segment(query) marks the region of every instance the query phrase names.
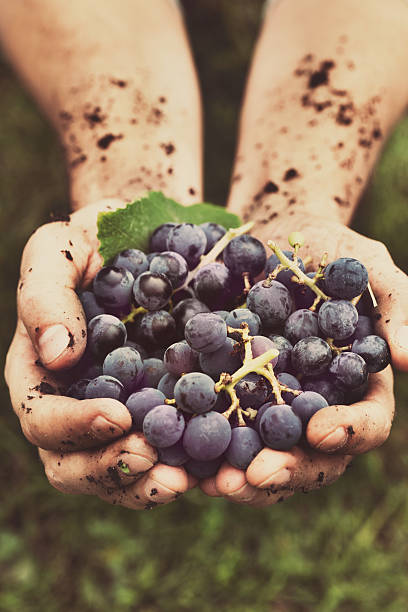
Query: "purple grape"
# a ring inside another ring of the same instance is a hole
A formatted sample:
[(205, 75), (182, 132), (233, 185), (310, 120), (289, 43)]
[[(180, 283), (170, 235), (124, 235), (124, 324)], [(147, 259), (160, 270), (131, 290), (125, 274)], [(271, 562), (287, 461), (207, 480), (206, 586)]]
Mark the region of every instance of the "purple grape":
[(149, 272), (144, 272), (138, 276), (133, 285), (133, 291), (134, 297), (137, 303), (148, 310), (156, 311), (161, 309), (168, 303), (172, 293), (172, 285), (165, 275)]
[[(270, 338), (263, 336), (257, 336), (257, 335), (252, 338), (251, 343), (252, 354), (253, 358), (255, 358), (263, 354), (269, 350), (276, 348), (273, 342)], [(274, 358), (268, 362), (274, 367), (278, 361), (279, 356)]]
[(390, 363), (391, 359), (390, 351), (387, 342), (382, 338), (376, 335), (369, 335), (363, 338), (355, 340), (352, 345), (352, 352), (361, 356), (366, 363), (368, 372), (372, 373), (381, 371)]
[(101, 269), (94, 278), (93, 285), (93, 289), (96, 299), (105, 307), (120, 310), (127, 306), (131, 303), (132, 289), (134, 281), (134, 277), (126, 268), (114, 266), (106, 266)]
[(264, 413), (269, 407), (274, 406), (276, 405), (276, 401), (274, 400), (264, 404), (258, 408), (256, 417), (254, 423), (254, 428), (260, 435), (260, 431), (259, 427), (261, 419)]
[(167, 250), (167, 240), (170, 230), (177, 224), (170, 222), (161, 225), (156, 228), (151, 236), (150, 241), (149, 250), (155, 252), (161, 252)]
[(292, 365), (296, 372), (309, 376), (318, 376), (327, 371), (332, 359), (332, 353), (329, 345), (322, 338), (316, 337), (308, 337), (297, 342), (293, 348), (292, 353)]
[(189, 298), (181, 301), (174, 307), (172, 314), (176, 322), (178, 333), (184, 336), (185, 326), (190, 319), (197, 314), (202, 313), (210, 313), (210, 309), (203, 303), (197, 299), (193, 298)]
[(160, 405), (155, 407), (146, 414), (143, 423), (143, 433), (149, 443), (158, 448), (164, 448), (175, 445), (182, 437), (185, 427), (185, 421), (182, 413), (173, 406), (169, 405)]
[(183, 444), (186, 451), (191, 458), (201, 461), (208, 461), (216, 458), (222, 455), (229, 445), (231, 438), (231, 428), (227, 419), (218, 412), (211, 411), (200, 415), (194, 416), (187, 424), (183, 439)]
[(318, 322), (318, 316), (313, 312), (307, 309), (302, 309), (294, 312), (289, 316), (285, 323), (284, 330), (284, 335), (293, 345), (301, 339), (311, 336), (318, 336), (320, 333)]
[(266, 402), (272, 391), (270, 384), (263, 376), (255, 373), (249, 373), (238, 382), (235, 386), (235, 391), (240, 401), (240, 406), (245, 409), (249, 407), (256, 409)]
[(190, 223), (182, 223), (171, 228), (166, 241), (167, 250), (176, 252), (183, 256), (187, 263), (190, 270), (194, 269), (199, 263), (201, 255), (203, 255), (207, 244), (207, 240), (206, 235), (202, 229), (198, 226)]
[(209, 353), (218, 350), (224, 344), (227, 337), (227, 327), (225, 321), (220, 317), (212, 313), (200, 313), (189, 319), (186, 324), (184, 332), (186, 341), (195, 350), (202, 353)]
[(344, 404), (345, 400), (345, 391), (337, 387), (334, 381), (327, 377), (321, 378), (311, 378), (302, 380), (302, 387), (304, 391), (313, 391), (321, 395), (325, 398), (329, 405)]
[(164, 274), (170, 280), (173, 289), (176, 289), (182, 285), (187, 278), (188, 268), (186, 260), (178, 253), (169, 251), (166, 251), (153, 258), (150, 264), (150, 271), (154, 273)]
[(108, 354), (103, 363), (103, 374), (114, 377), (120, 381), (128, 393), (136, 389), (142, 381), (144, 369), (143, 362), (138, 351), (129, 347), (119, 347)]
[(246, 470), (251, 462), (264, 446), (257, 432), (253, 428), (241, 426), (232, 429), (231, 441), (226, 452), (225, 456), (228, 462), (234, 467), (241, 470)]
[(185, 340), (177, 342), (169, 346), (166, 350), (164, 356), (164, 363), (168, 371), (175, 376), (180, 376), (186, 373), (192, 372), (198, 369), (198, 353), (191, 348)]
[(299, 417), (295, 415), (290, 406), (283, 404), (281, 405), (274, 405), (265, 410), (260, 420), (259, 427), (261, 437), (267, 446), (275, 450), (289, 451), (299, 440), (302, 433), (302, 423)]
[(273, 343), (273, 347), (276, 348), (279, 352), (276, 365), (274, 365), (274, 373), (284, 372), (289, 370), (291, 366), (291, 355), (293, 347), (291, 343), (283, 336), (272, 334), (268, 336)]
[(177, 467), (182, 465), (186, 463), (189, 459), (189, 457), (184, 449), (181, 438), (176, 444), (168, 447), (158, 449), (158, 458), (161, 463), (172, 466)]
[(316, 412), (329, 405), (324, 397), (317, 393), (312, 391), (305, 391), (293, 399), (291, 406), (292, 410), (301, 420), (303, 425), (303, 431), (305, 432), (308, 423), (311, 418)]
[[(291, 280), (294, 275), (293, 271), (286, 269), (278, 273), (276, 280), (291, 290), (299, 285)], [(265, 271), (265, 275), (267, 276), (281, 263), (276, 254), (272, 254), (266, 262)], [(297, 263), (299, 269), (303, 272), (305, 272), (305, 268), (302, 260), (298, 256)], [(293, 251), (284, 250), (283, 252), (292, 262), (294, 258)]]
[(146, 255), (141, 251), (137, 249), (127, 249), (122, 251), (114, 258), (113, 263), (114, 266), (125, 268), (132, 274), (134, 278), (138, 278), (136, 277), (143, 272), (147, 271), (149, 267), (148, 261)]
[(364, 265), (356, 259), (347, 257), (348, 258), (340, 258), (327, 265), (324, 271), (324, 282), (325, 292), (332, 297), (344, 300), (350, 300), (364, 292), (368, 283), (368, 274)]
[(350, 302), (343, 300), (328, 300), (320, 308), (318, 315), (318, 320), (319, 326), (325, 336), (331, 338), (338, 340), (342, 340), (347, 338), (353, 334), (356, 328), (358, 320), (358, 313), (354, 305)]
[(230, 338), (227, 337), (224, 344), (216, 351), (209, 353), (199, 353), (199, 362), (201, 370), (205, 373), (217, 380), (223, 372), (231, 374), (235, 372), (242, 364), (239, 352), (239, 344)]
[(226, 229), (222, 226), (215, 223), (208, 222), (202, 223), (199, 227), (203, 230), (206, 236), (207, 242), (204, 254), (207, 254), (226, 232)]
[(127, 338), (127, 334), (125, 326), (117, 317), (107, 314), (101, 314), (93, 318), (88, 324), (88, 341), (87, 345), (94, 356), (102, 360), (108, 353), (117, 348), (123, 346)]
[[(302, 387), (300, 383), (297, 378), (290, 374), (286, 372), (281, 373), (277, 374), (277, 378), (280, 383), (284, 385), (293, 390), (302, 391)], [(293, 401), (296, 395), (288, 391), (281, 391), (282, 398), (289, 406)]]
[(178, 407), (184, 411), (195, 414), (199, 414), (209, 412), (214, 406), (217, 400), (217, 394), (214, 389), (214, 381), (206, 374), (198, 372), (191, 372), (181, 377), (176, 384), (174, 388), (174, 396)]
[(86, 387), (85, 396), (86, 399), (101, 398), (112, 398), (124, 403), (126, 396), (126, 392), (121, 382), (113, 377), (106, 375), (101, 375), (91, 380)]
[[(292, 282), (292, 292), (295, 303), (297, 309), (306, 309), (310, 308), (313, 304), (316, 298), (316, 294), (310, 287), (305, 284)], [(310, 272), (305, 275), (312, 279), (315, 277), (316, 272)], [(321, 289), (321, 284), (320, 280), (315, 284)]]
[(142, 360), (146, 359), (148, 355), (146, 349), (140, 344), (128, 339), (125, 343), (124, 346), (132, 348), (138, 351), (142, 359)]
[(247, 323), (249, 329), (249, 333), (254, 336), (260, 332), (261, 325), (261, 321), (260, 316), (246, 308), (238, 308), (231, 311), (225, 321), (227, 325), (234, 328), (241, 329), (241, 323)]
[(174, 374), (166, 373), (160, 380), (157, 387), (166, 397), (168, 399), (174, 399), (174, 389), (175, 385), (179, 379), (178, 377), (173, 375)]
[(257, 276), (264, 268), (266, 260), (266, 253), (263, 244), (257, 239), (244, 233), (243, 235), (233, 238), (225, 248), (223, 252), (223, 257), (224, 263), (234, 276), (241, 277), (243, 273), (247, 273), (253, 277)]
[(171, 314), (164, 310), (157, 310), (153, 312), (148, 312), (143, 315), (139, 323), (139, 329), (138, 336), (141, 342), (147, 346), (166, 347), (175, 340), (176, 334), (176, 324), (174, 319)]
[(196, 478), (201, 479), (205, 479), (216, 475), (217, 472), (223, 461), (223, 457), (218, 457), (209, 461), (202, 461), (190, 458), (184, 465), (187, 472)]
[(260, 281), (253, 286), (249, 292), (247, 298), (247, 307), (253, 312), (259, 315), (263, 326), (267, 329), (273, 329), (283, 324), (291, 313), (293, 304), (292, 299), (288, 290), (284, 285), (276, 281), (272, 281), (269, 286), (264, 286), (264, 281)]
[(126, 402), (126, 405), (132, 417), (134, 428), (139, 431), (143, 431), (143, 420), (148, 412), (157, 406), (164, 404), (165, 396), (160, 390), (149, 387), (144, 387), (129, 396)]
[(230, 272), (224, 264), (215, 262), (206, 265), (199, 269), (194, 280), (194, 291), (198, 299), (204, 303), (213, 310), (220, 309), (230, 304), (232, 296), (231, 292), (232, 284), (232, 277)]
[(368, 376), (367, 366), (363, 358), (359, 355), (355, 353), (346, 351), (334, 357), (334, 358), (330, 366), (329, 371), (338, 385), (346, 389), (354, 389), (364, 384)]
[(162, 359), (151, 357), (143, 360), (144, 369), (143, 382), (144, 386), (149, 387), (157, 387), (161, 379), (167, 372), (167, 369)]
[(104, 307), (100, 304), (98, 302), (95, 295), (92, 291), (84, 291), (79, 294), (79, 298), (81, 302), (85, 315), (87, 322), (96, 316), (105, 313)]

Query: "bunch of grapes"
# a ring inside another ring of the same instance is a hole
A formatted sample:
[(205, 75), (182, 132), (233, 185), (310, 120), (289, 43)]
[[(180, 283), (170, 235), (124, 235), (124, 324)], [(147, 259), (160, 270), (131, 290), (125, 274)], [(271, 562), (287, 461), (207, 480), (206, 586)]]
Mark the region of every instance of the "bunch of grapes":
[(111, 264), (102, 268), (94, 278), (92, 290), (81, 292), (80, 297), (88, 322), (87, 348), (84, 355), (74, 370), (75, 381), (66, 394), (79, 399), (107, 397), (122, 401), (131, 413), (134, 429), (143, 432), (149, 443), (156, 448), (160, 462), (173, 466), (182, 466), (197, 479), (215, 475), (223, 460), (244, 471), (264, 446), (278, 450), (289, 450), (301, 440), (311, 416), (327, 405), (353, 403), (364, 397), (369, 373), (383, 370), (391, 359), (386, 341), (374, 333), (370, 310), (370, 290), (366, 267), (355, 259), (344, 257), (327, 264), (325, 255), (316, 270), (307, 272), (299, 253), (303, 238), (296, 231), (288, 238), (293, 250), (283, 251), (272, 240), (267, 243), (272, 252), (268, 259), (264, 244), (245, 233), (246, 227), (228, 231), (218, 224), (165, 223), (156, 229), (150, 239), (150, 253), (128, 248), (117, 255)]

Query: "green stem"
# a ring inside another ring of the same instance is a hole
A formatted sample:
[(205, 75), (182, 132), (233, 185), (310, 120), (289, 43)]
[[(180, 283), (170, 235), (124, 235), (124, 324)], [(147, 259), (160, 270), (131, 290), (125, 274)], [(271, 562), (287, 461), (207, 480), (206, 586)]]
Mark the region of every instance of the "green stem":
[(132, 309), (130, 313), (125, 317), (121, 319), (122, 323), (124, 324), (129, 323), (133, 323), (137, 315), (145, 313), (149, 311), (143, 307), (139, 306), (139, 307), (132, 306)]
[(236, 384), (238, 382), (248, 374), (252, 372), (256, 372), (270, 361), (279, 355), (279, 351), (275, 349), (270, 349), (258, 357), (243, 364), (235, 373), (230, 376), (228, 384), (225, 384), (220, 381), (216, 383), (215, 388), (216, 392), (223, 390), (229, 392), (229, 388), (233, 388)]

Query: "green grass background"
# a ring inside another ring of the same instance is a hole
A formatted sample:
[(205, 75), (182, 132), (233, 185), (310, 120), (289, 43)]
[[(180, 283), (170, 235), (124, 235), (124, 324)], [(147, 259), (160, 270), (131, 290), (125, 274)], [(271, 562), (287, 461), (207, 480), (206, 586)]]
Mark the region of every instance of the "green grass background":
[[(295, 497), (270, 509), (254, 510), (207, 498), (195, 490), (169, 506), (150, 512), (136, 512), (107, 505), (94, 498), (63, 496), (48, 485), (34, 449), (23, 439), (16, 417), (12, 414), (5, 385), (0, 383), (0, 611), (86, 612), (96, 610), (155, 612), (170, 611), (296, 612), (365, 611), (406, 612), (408, 597), (408, 453), (407, 378), (397, 377), (397, 415), (391, 437), (384, 447), (356, 460), (341, 480), (328, 489)], [(67, 210), (67, 186), (62, 155), (54, 135), (5, 62), (0, 64), (0, 345), (1, 369), (15, 320), (14, 299), (20, 254), (31, 231), (49, 218), (50, 210), (59, 213)], [(206, 201), (224, 202), (233, 150), (238, 109), (249, 58), (260, 17), (261, 1), (193, 0), (184, 3), (202, 81), (206, 115)], [(408, 271), (408, 120), (403, 120), (389, 141), (353, 227), (386, 243), (399, 266)]]

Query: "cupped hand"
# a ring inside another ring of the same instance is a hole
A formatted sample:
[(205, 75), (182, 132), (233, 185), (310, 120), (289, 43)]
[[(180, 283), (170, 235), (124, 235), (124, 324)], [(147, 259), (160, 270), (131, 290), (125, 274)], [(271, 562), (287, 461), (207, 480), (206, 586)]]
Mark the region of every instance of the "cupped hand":
[(107, 501), (133, 508), (148, 508), (171, 501), (196, 483), (183, 469), (158, 464), (156, 451), (147, 443), (142, 434), (130, 431), (132, 423), (130, 414), (124, 405), (114, 399), (100, 399), (78, 400), (61, 395), (69, 380), (69, 369), (76, 364), (85, 350), (87, 324), (76, 290), (89, 284), (102, 265), (102, 260), (98, 252), (97, 228), (96, 221), (99, 212), (114, 209), (124, 205), (120, 200), (104, 200), (72, 214), (69, 221), (52, 222), (41, 227), (31, 236), (23, 252), (17, 295), (18, 319), (16, 330), (6, 360), (5, 376), (10, 392), (11, 401), (25, 435), (30, 442), (38, 447), (49, 482), (61, 492), (96, 495)]
[[(245, 472), (224, 464), (215, 478), (208, 479), (200, 483), (201, 489), (210, 496), (222, 495), (233, 501), (261, 506), (276, 503), (298, 491), (306, 491), (329, 484), (341, 476), (353, 455), (364, 453), (383, 444), (390, 433), (394, 413), (393, 378), (391, 365), (381, 372), (370, 375), (367, 393), (363, 400), (350, 406), (341, 405), (329, 406), (318, 411), (309, 422), (306, 433), (308, 446), (298, 447), (287, 453), (264, 448), (253, 461)], [(346, 255), (360, 260), (367, 268), (372, 289), (378, 302), (376, 326), (376, 332), (388, 341), (391, 351), (393, 366), (408, 372), (408, 278), (394, 263), (385, 246), (381, 243), (367, 238), (340, 224), (308, 216), (296, 218), (292, 216), (273, 226), (265, 226), (255, 234), (265, 243), (271, 238), (283, 248), (288, 248), (287, 235), (293, 231), (301, 231), (305, 239), (305, 244), (300, 253), (301, 257), (311, 256), (311, 269), (316, 269), (324, 252), (328, 251), (328, 262)]]

